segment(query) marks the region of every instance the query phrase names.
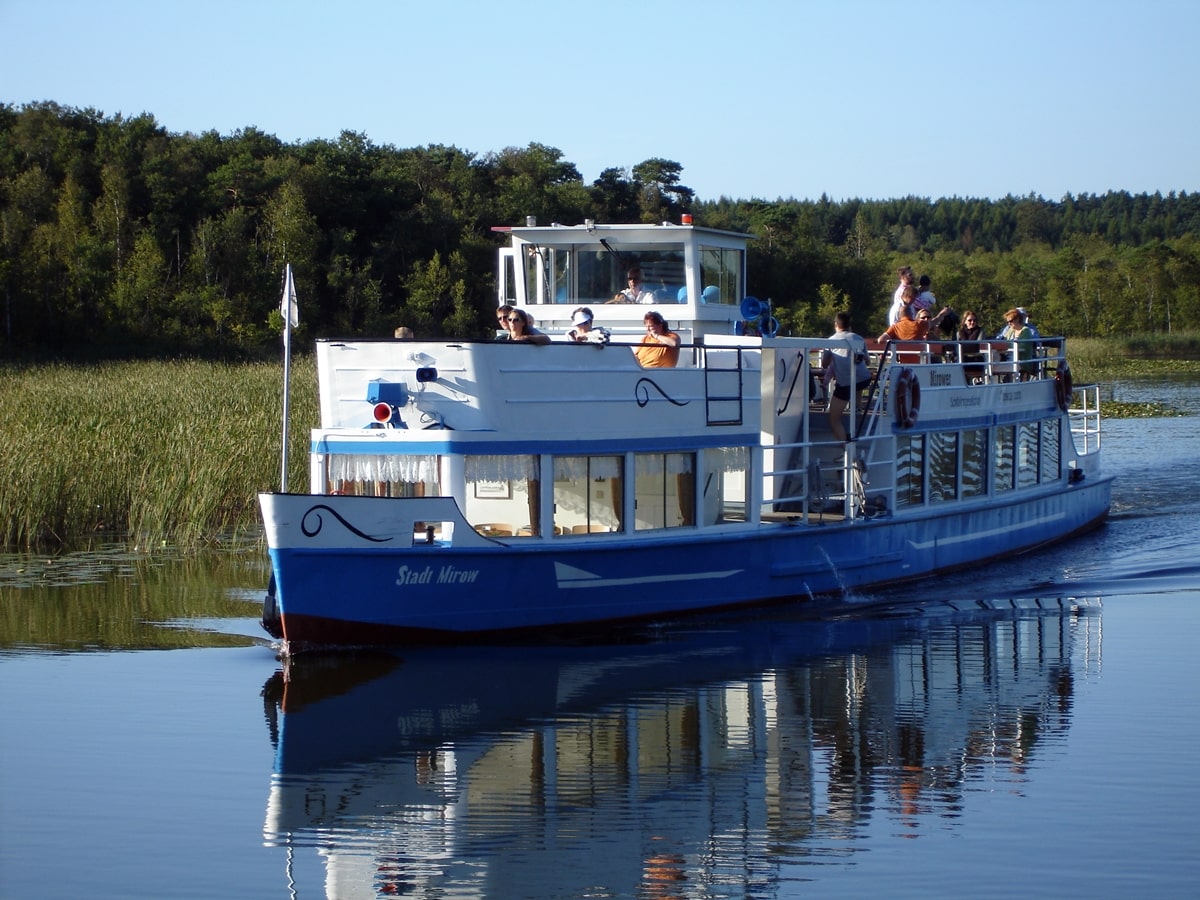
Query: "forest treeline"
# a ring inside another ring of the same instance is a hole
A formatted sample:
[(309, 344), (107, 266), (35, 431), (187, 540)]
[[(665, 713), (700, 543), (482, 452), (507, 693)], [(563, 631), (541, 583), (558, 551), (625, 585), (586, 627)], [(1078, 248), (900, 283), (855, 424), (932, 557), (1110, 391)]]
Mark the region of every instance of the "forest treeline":
[(302, 336), (390, 335), (396, 324), (410, 325), (422, 337), (487, 335), (494, 324), (496, 225), (523, 224), (529, 215), (544, 223), (675, 221), (689, 211), (699, 225), (752, 233), (749, 292), (769, 301), (786, 334), (825, 334), (835, 310), (849, 307), (862, 333), (881, 331), (899, 264), (930, 275), (940, 303), (977, 310), (998, 331), (1005, 308), (1027, 306), (1043, 333), (1093, 336), (1200, 331), (1200, 194), (1085, 194), (1051, 201), (1034, 195), (989, 199), (909, 197), (889, 200), (703, 199), (682, 183), (683, 165), (663, 158), (607, 169), (590, 185), (558, 149), (540, 144), (479, 153), (442, 145), (407, 148), (377, 145), (358, 132), (291, 145), (251, 127), (230, 134), (170, 134), (149, 114), (127, 117), (45, 103), (0, 106), (0, 333), (5, 356), (66, 358), (168, 354), (253, 355), (278, 347), (280, 282), (285, 261), (292, 263), (299, 287)]

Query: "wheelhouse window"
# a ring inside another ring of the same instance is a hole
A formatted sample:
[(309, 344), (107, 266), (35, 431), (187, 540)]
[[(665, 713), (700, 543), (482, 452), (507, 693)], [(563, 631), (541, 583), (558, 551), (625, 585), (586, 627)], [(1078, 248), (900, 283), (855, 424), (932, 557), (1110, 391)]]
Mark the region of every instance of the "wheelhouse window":
[(540, 249), (529, 246), (526, 256), (526, 282), (530, 287), (530, 302), (537, 304), (574, 304), (599, 305), (612, 301), (616, 295), (627, 288), (627, 275), (630, 269), (640, 269), (642, 277), (643, 290), (653, 294), (653, 302), (659, 304), (675, 304), (685, 301), (685, 270), (683, 250), (621, 245), (616, 253), (607, 249), (556, 248)]
[(743, 250), (737, 249), (701, 246), (700, 250), (701, 292), (700, 302), (706, 304), (739, 305), (744, 297), (744, 290), (741, 280), (743, 269)]

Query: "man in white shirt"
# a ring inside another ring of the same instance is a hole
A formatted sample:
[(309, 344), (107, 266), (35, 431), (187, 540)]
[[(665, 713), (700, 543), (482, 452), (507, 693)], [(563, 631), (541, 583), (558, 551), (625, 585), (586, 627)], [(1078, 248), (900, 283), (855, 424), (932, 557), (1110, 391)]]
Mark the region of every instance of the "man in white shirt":
[(655, 302), (654, 293), (646, 288), (643, 283), (641, 270), (633, 267), (627, 274), (627, 286), (621, 293), (626, 297), (628, 302), (649, 304)]
[(851, 399), (851, 383), (853, 379), (855, 393), (866, 388), (871, 376), (865, 340), (851, 330), (851, 320), (848, 312), (839, 312), (835, 317), (835, 332), (829, 338), (845, 342), (845, 348), (827, 349), (822, 356), (822, 366), (824, 370), (824, 382), (827, 392), (831, 382), (835, 385), (829, 404), (829, 423), (835, 439), (846, 443), (847, 434), (841, 418)]

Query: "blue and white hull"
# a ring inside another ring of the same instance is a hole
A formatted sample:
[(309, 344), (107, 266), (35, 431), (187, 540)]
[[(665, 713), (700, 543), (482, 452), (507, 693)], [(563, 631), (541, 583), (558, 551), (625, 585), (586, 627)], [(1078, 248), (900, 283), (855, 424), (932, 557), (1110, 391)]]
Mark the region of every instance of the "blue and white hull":
[[(534, 637), (776, 602), (819, 603), (821, 598), (953, 570), (1052, 543), (1099, 525), (1109, 510), (1111, 478), (1080, 481), (1065, 491), (941, 515), (809, 526), (763, 525), (753, 535), (739, 531), (668, 535), (649, 540), (595, 536), (563, 544), (517, 547), (481, 537), (484, 546), (394, 549), (379, 545), (411, 538), (411, 533), (387, 531), (388, 509), (420, 500), (265, 494), (260, 498), (270, 521), (297, 523), (275, 531), (270, 550), (283, 638), (294, 651), (306, 646), (447, 643)], [(341, 533), (336, 546), (316, 539), (329, 530)], [(309, 535), (318, 516), (317, 533)]]

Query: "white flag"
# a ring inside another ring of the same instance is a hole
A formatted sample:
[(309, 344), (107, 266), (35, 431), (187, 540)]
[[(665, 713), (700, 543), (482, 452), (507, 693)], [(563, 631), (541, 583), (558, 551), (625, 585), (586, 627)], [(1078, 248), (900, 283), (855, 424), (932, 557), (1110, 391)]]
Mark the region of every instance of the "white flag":
[(290, 263), (286, 265), (285, 281), (280, 308), (280, 312), (287, 324), (294, 328), (298, 326), (298, 303)]

